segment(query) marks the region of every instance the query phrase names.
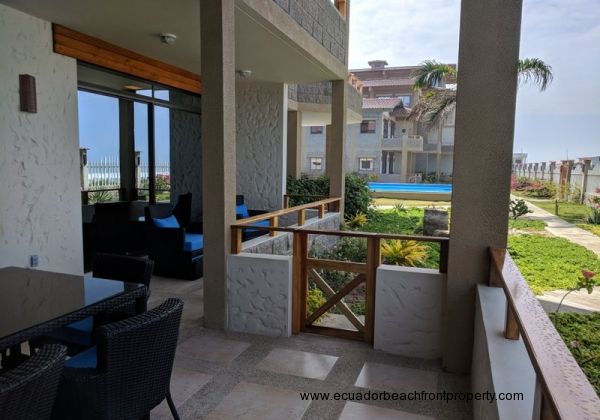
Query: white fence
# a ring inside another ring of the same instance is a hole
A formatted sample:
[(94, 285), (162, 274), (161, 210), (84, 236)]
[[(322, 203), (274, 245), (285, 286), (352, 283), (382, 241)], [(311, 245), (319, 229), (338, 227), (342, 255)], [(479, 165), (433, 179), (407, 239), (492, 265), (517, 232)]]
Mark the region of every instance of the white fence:
[[(82, 162), (81, 167), (81, 186), (83, 190), (94, 189), (107, 189), (120, 188), (121, 184), (120, 175), (120, 165), (118, 157), (107, 156), (97, 161), (91, 162)], [(136, 186), (139, 188), (147, 188), (149, 177), (149, 166), (148, 162), (140, 162), (136, 164)], [(166, 161), (158, 161), (155, 165), (155, 172), (157, 176), (169, 177), (170, 173), (170, 164)]]

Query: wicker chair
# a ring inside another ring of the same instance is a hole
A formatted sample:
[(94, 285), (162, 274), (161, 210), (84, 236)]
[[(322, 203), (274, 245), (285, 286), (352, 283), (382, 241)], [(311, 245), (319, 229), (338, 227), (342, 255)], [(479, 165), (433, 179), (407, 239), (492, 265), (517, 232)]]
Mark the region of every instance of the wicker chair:
[[(98, 253), (94, 259), (93, 277), (95, 277), (126, 282), (140, 283), (149, 286), (152, 275), (154, 264), (151, 260), (135, 257), (112, 254)], [(92, 331), (95, 325), (120, 320), (136, 315), (136, 304), (132, 302), (123, 306), (115, 308), (107, 315), (96, 320), (91, 317), (73, 323), (63, 327), (48, 335), (47, 340), (68, 344), (70, 355), (74, 348), (77, 351), (93, 345)], [(140, 310), (145, 311), (145, 307)]]
[(17, 367), (0, 375), (0, 418), (5, 419), (34, 420), (49, 419), (51, 414), (66, 354), (66, 347), (58, 345), (47, 345), (36, 353), (28, 360)]
[(178, 299), (169, 299), (155, 309), (128, 319), (99, 327), (95, 332), (97, 345), (66, 361), (52, 418), (64, 420), (77, 419), (96, 420), (141, 419), (166, 398), (174, 418), (179, 418), (170, 394), (170, 380), (176, 349), (183, 302)]

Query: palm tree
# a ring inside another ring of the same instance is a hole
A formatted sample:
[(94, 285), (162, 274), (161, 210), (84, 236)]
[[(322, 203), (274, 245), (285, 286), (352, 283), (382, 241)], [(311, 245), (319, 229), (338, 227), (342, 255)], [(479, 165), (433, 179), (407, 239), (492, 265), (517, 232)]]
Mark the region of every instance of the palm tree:
[[(440, 88), (442, 81), (456, 79), (457, 73), (456, 67), (433, 60), (426, 60), (421, 63), (420, 67), (413, 71), (411, 75), (415, 80), (413, 87), (417, 90), (425, 90), (420, 96), (419, 100), (412, 109), (409, 117), (417, 122), (437, 126), (438, 132), (438, 151), (436, 163), (436, 177), (439, 181), (440, 167), (440, 155), (442, 139), (442, 124), (450, 113), (454, 110), (456, 101), (456, 89)], [(519, 83), (525, 83), (532, 82), (539, 86), (540, 91), (544, 91), (551, 83), (553, 79), (552, 68), (542, 60), (537, 58), (526, 58), (518, 60), (518, 71)]]

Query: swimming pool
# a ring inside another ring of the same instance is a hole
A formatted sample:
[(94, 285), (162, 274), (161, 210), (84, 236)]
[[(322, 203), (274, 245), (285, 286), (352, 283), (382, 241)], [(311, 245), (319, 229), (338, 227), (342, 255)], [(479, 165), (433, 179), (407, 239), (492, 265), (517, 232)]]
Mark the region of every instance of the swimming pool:
[(381, 192), (406, 193), (452, 194), (452, 184), (431, 184), (397, 183), (389, 183), (372, 182), (368, 183), (371, 192)]

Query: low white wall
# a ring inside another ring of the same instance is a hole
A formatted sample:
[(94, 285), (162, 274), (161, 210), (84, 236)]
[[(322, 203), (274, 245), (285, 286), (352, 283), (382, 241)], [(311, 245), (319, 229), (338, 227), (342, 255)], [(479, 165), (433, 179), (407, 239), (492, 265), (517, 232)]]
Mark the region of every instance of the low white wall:
[(291, 335), (292, 264), (292, 257), (288, 256), (253, 254), (242, 253), (228, 256), (227, 284), (228, 290), (228, 330), (270, 336), (287, 337)]
[(388, 353), (411, 357), (433, 359), (441, 357), (441, 338), (442, 308), (446, 279), (446, 275), (440, 273), (436, 270), (385, 265), (381, 265), (377, 271), (376, 280), (377, 284), (376, 291), (374, 348)]
[(533, 415), (534, 400), (536, 377), (522, 339), (516, 340), (509, 340), (504, 338), (504, 326), (506, 314), (506, 299), (502, 289), (479, 285), (477, 289), (473, 356), (471, 370), (471, 387), (473, 392), (482, 392), (503, 393), (522, 392), (524, 396), (523, 401), (474, 401), (473, 406), (473, 418), (484, 420), (516, 420), (523, 419), (531, 420)]

